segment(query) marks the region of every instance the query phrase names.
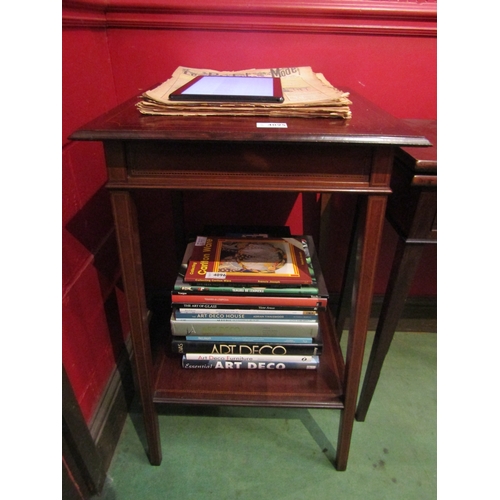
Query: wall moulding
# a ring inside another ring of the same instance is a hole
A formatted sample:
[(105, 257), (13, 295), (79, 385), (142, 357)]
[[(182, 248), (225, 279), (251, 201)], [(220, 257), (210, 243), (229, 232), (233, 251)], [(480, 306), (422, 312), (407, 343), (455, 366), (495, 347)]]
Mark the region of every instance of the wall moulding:
[(342, 0), (338, 1), (326, 0), (288, 0), (286, 4), (278, 1), (255, 0), (250, 4), (244, 0), (138, 0), (63, 0), (63, 27), (93, 27), (97, 26), (113, 28), (144, 29), (263, 31), (314, 33), (372, 34), (423, 36), (435, 37), (437, 33), (437, 3), (432, 1), (412, 1)]
[(69, 8), (63, 5), (62, 16), (62, 26), (68, 28), (107, 28), (106, 15), (103, 10), (97, 10), (77, 7)]

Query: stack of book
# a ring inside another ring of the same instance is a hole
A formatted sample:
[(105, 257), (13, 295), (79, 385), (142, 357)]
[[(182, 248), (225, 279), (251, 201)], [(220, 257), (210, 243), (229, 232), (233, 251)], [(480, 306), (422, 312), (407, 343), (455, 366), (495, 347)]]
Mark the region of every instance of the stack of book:
[(298, 236), (275, 238), (201, 236), (188, 245), (172, 293), (172, 314), (170, 319), (173, 351), (182, 354), (182, 367), (187, 368), (256, 369), (318, 369), (323, 345), (317, 312), (327, 307), (328, 295), (311, 236)]

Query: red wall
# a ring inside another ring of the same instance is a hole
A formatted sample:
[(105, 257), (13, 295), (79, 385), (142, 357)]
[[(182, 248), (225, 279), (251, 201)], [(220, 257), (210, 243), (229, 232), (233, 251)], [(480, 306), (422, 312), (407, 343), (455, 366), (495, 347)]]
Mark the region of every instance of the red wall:
[[(109, 201), (103, 187), (106, 180), (102, 149), (99, 143), (73, 143), (66, 139), (76, 128), (117, 104), (167, 79), (178, 65), (219, 69), (307, 65), (320, 72), (335, 86), (360, 92), (384, 109), (398, 117), (436, 118), (436, 2), (320, 1), (254, 1), (250, 6), (242, 0), (190, 0), (180, 3), (169, 0), (67, 0), (63, 5), (63, 361), (86, 419), (91, 419), (128, 334)], [(257, 203), (249, 196), (242, 212), (212, 211), (206, 214), (192, 213), (187, 205), (187, 219), (193, 231), (207, 223), (259, 222), (263, 216), (272, 214), (267, 223), (289, 224), (293, 232), (316, 232), (317, 198), (284, 195), (278, 199), (264, 196)], [(172, 229), (167, 197), (157, 192), (141, 201), (145, 240), (159, 243), (145, 256), (160, 262), (170, 255), (167, 233)], [(432, 247), (425, 254), (411, 293), (415, 296), (436, 296), (436, 252)], [(383, 294), (396, 239), (391, 229), (386, 227), (376, 288), (376, 294)], [(337, 249), (340, 259), (344, 255), (346, 241), (342, 231), (350, 222), (342, 216), (351, 200), (338, 194), (333, 202), (339, 216)], [(146, 283), (151, 289), (168, 283), (173, 267), (160, 265), (158, 270), (146, 265)], [(329, 287), (338, 290), (342, 272), (326, 269)], [(194, 192), (188, 197), (217, 206), (218, 196)]]

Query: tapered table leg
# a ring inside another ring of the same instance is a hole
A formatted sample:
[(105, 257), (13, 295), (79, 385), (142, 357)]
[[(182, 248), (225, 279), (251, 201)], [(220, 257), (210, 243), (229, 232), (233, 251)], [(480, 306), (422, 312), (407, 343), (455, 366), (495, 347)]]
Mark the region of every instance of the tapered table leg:
[(151, 347), (148, 332), (148, 314), (145, 297), (141, 253), (136, 211), (131, 195), (128, 191), (111, 191), (111, 197), (121, 264), (122, 276), (127, 302), (131, 331), (137, 387), (139, 393), (142, 406), (148, 449), (149, 459), (152, 465), (159, 465), (162, 461), (158, 417), (153, 401), (153, 387), (152, 358)]
[(398, 321), (401, 316), (410, 287), (424, 248), (424, 244), (414, 243), (407, 243), (400, 237), (398, 244), (385, 296), (380, 315), (360, 396), (356, 413), (356, 420), (364, 421), (378, 381), (384, 361), (390, 347)]
[(345, 322), (351, 311), (356, 266), (356, 262), (359, 257), (359, 250), (358, 246), (360, 241), (359, 232), (361, 228), (360, 221), (360, 201), (358, 200), (356, 207), (350, 239), (349, 243), (347, 261), (345, 267), (341, 292), (337, 306), (335, 316), (336, 320), (335, 327), (339, 340), (342, 338)]
[(352, 299), (351, 317), (344, 375), (344, 389), (345, 399), (341, 417), (338, 438), (336, 465), (337, 471), (346, 469), (353, 426), (366, 337), (371, 308), (376, 267), (377, 263), (384, 220), (387, 196), (372, 195), (361, 201), (360, 210), (366, 216), (357, 218), (358, 229), (356, 246), (357, 252)]

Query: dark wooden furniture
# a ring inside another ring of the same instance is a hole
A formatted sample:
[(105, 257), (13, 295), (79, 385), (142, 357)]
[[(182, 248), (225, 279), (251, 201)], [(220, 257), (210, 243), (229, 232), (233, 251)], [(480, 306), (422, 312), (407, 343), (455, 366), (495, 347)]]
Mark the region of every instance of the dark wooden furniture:
[[(138, 385), (144, 417), (150, 463), (155, 464), (162, 462), (156, 403), (171, 403), (205, 405), (230, 405), (329, 408), (341, 410), (335, 466), (339, 470), (346, 469), (372, 297), (373, 283), (390, 182), (394, 151), (397, 146), (428, 146), (427, 139), (353, 92), (352, 120), (284, 118), (274, 119), (228, 117), (214, 118), (141, 116), (134, 106), (135, 99), (121, 105), (72, 134), (71, 140), (103, 141), (109, 180), (107, 186), (110, 190), (130, 321)], [(357, 194), (363, 203), (359, 220), (359, 257), (356, 272), (356, 292), (353, 296), (353, 312), (345, 365), (333, 324), (327, 312), (321, 313), (321, 324), (326, 342), (319, 371), (215, 371), (208, 374), (202, 370), (182, 370), (179, 359), (164, 349), (154, 361), (151, 351), (142, 267), (140, 236), (133, 193), (138, 189), (190, 190), (195, 189), (261, 192), (276, 191), (332, 193), (338, 191)], [(257, 128), (257, 122), (285, 122), (288, 128)]]
[(396, 153), (391, 183), (393, 193), (389, 196), (386, 215), (399, 237), (398, 243), (386, 292), (384, 299), (356, 412), (356, 420), (364, 421), (378, 381), (385, 358), (389, 350), (392, 340), (425, 245), (437, 244), (437, 125), (435, 120), (405, 120), (407, 124), (427, 137), (434, 146), (427, 148), (399, 148)]
[(93, 440), (69, 381), (66, 371), (63, 365), (62, 373), (62, 474), (63, 498), (90, 498), (93, 494), (98, 494), (102, 491), (106, 476), (106, 470), (105, 465)]

